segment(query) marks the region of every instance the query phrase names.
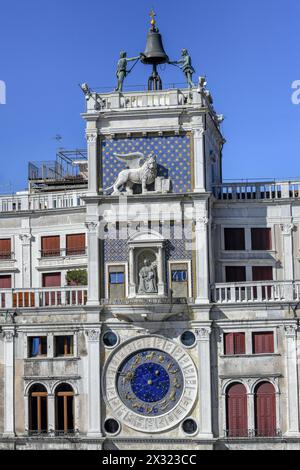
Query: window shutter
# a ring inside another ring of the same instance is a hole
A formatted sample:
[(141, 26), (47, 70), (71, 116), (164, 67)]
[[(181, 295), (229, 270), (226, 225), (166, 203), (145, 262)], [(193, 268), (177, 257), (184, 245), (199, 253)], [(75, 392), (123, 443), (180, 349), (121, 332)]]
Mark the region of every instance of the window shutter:
[(49, 236), (45, 237), (42, 237), (41, 242), (41, 247), (43, 256), (58, 256), (60, 253), (60, 236)]
[(66, 240), (67, 255), (68, 254), (75, 254), (73, 255), (80, 254), (84, 254), (85, 252), (85, 234), (73, 234), (71, 235), (67, 235)]
[(256, 266), (252, 267), (252, 277), (253, 281), (272, 281), (273, 279), (273, 270), (272, 266)]
[(0, 239), (0, 259), (2, 258), (4, 259), (8, 257), (10, 257), (11, 251), (11, 239)]
[(253, 350), (254, 354), (274, 353), (274, 336), (273, 332), (260, 332), (258, 333), (253, 333)]
[(245, 334), (243, 333), (235, 333), (234, 336), (234, 346), (235, 354), (245, 354)]
[(225, 352), (224, 350), (225, 355), (233, 355), (234, 353), (234, 337), (233, 333), (226, 333), (224, 336), (224, 340)]
[(0, 289), (10, 289), (11, 287), (11, 275), (3, 275), (5, 276), (0, 276)]
[(51, 288), (52, 287), (60, 287), (61, 285), (61, 273), (44, 273), (43, 276), (43, 287), (47, 287)]
[(269, 228), (252, 228), (251, 231), (252, 246), (252, 250), (271, 250), (272, 248), (272, 242), (271, 229)]

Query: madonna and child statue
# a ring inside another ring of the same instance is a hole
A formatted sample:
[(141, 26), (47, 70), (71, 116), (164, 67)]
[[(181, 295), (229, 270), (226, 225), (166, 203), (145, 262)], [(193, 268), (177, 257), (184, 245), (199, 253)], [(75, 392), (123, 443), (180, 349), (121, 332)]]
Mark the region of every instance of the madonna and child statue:
[(157, 293), (158, 292), (157, 285), (157, 269), (156, 264), (155, 262), (151, 263), (150, 259), (145, 259), (144, 262), (144, 266), (140, 269), (139, 274), (139, 286), (138, 293), (141, 294)]

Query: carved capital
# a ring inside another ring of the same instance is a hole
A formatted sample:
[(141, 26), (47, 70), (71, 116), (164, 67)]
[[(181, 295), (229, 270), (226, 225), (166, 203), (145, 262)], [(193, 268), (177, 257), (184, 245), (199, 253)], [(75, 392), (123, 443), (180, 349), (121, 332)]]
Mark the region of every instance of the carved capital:
[(286, 224), (282, 224), (280, 225), (283, 235), (288, 236), (290, 236), (294, 230), (295, 229), (295, 225), (292, 223), (288, 223)]
[(195, 329), (195, 333), (198, 340), (209, 340), (209, 339), (211, 332), (211, 328), (207, 327), (203, 327)]
[(196, 130), (195, 128), (193, 132), (194, 134), (194, 138), (197, 139), (201, 139), (204, 133), (204, 129), (202, 128), (196, 128)]
[(85, 332), (88, 338), (88, 341), (93, 342), (99, 342), (100, 334), (100, 329), (88, 329), (90, 330), (86, 330)]
[(209, 223), (209, 219), (207, 215), (200, 215), (202, 216), (197, 216), (194, 218), (194, 222), (196, 226), (196, 228), (204, 229), (208, 224)]
[(285, 328), (284, 326), (286, 337), (288, 337), (295, 338), (296, 336), (297, 329), (297, 325), (291, 324), (289, 325), (285, 325)]
[(13, 330), (3, 330), (2, 333), (3, 337), (5, 342), (12, 342), (14, 338), (15, 334), (15, 331)]
[(25, 244), (30, 244), (34, 239), (33, 235), (29, 233), (22, 233), (24, 234), (19, 234), (19, 238), (22, 243), (22, 244), (27, 245)]
[(88, 144), (92, 144), (96, 143), (97, 139), (97, 133), (90, 133), (86, 134), (86, 137)]
[(99, 222), (86, 222), (85, 225), (88, 230), (89, 233), (93, 233), (97, 232), (98, 226), (99, 226)]

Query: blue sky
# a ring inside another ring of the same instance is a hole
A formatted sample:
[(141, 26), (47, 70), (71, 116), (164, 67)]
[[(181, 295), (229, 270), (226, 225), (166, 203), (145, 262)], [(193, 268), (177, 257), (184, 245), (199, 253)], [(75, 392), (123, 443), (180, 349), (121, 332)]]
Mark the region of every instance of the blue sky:
[[(84, 100), (77, 83), (87, 82), (93, 87), (115, 87), (115, 66), (121, 49), (127, 50), (130, 56), (144, 50), (149, 21), (148, 14), (152, 6), (156, 9), (158, 25), (163, 35), (165, 48), (170, 58), (177, 59), (183, 46), (189, 49), (197, 75), (206, 75), (217, 112), (226, 115), (223, 130), (227, 143), (224, 149), (224, 179), (300, 177), (300, 106), (291, 104), (292, 82), (300, 78), (299, 61), (299, 28), (300, 0), (211, 0), (207, 2), (200, 0), (84, 0), (0, 0), (0, 79), (7, 83), (7, 105), (0, 105), (0, 157), (1, 161), (0, 192), (6, 192), (11, 184), (14, 191), (26, 187), (28, 160), (53, 160), (58, 144), (54, 138), (57, 133), (63, 136), (61, 146), (68, 148), (85, 147), (84, 126), (80, 114), (84, 109)], [(139, 64), (128, 78), (127, 85), (146, 85), (149, 68)], [(183, 82), (181, 71), (170, 66), (160, 73), (165, 83)]]

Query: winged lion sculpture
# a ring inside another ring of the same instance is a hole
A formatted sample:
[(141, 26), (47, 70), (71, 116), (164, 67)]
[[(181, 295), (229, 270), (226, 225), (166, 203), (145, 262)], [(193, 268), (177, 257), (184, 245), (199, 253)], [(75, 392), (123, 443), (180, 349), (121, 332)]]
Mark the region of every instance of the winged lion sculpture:
[(126, 194), (133, 194), (132, 188), (134, 184), (142, 184), (142, 194), (147, 193), (147, 185), (152, 184), (157, 176), (157, 169), (156, 156), (152, 152), (146, 158), (142, 152), (135, 152), (134, 153), (124, 154), (120, 154), (114, 153), (114, 156), (120, 161), (127, 164), (128, 168), (121, 171), (118, 176), (114, 184), (110, 187), (105, 189), (104, 192), (113, 189), (112, 195), (117, 195), (121, 194), (120, 188), (125, 187)]

